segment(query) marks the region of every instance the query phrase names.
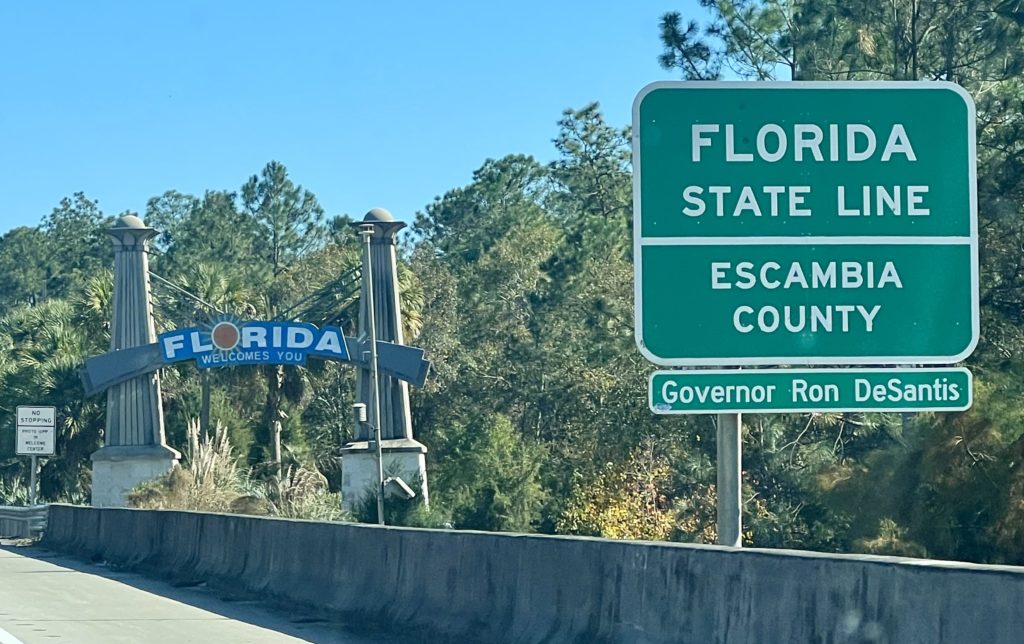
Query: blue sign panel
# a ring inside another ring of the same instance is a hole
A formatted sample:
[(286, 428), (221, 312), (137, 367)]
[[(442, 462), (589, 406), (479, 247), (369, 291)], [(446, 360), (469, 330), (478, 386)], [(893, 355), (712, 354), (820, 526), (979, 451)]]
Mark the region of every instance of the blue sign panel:
[(221, 320), (209, 327), (193, 327), (160, 334), (158, 341), (165, 363), (194, 360), (199, 368), (259, 364), (304, 364), (308, 355), (343, 361), (350, 359), (344, 336), (338, 327), (326, 326), (321, 329), (307, 323), (264, 321), (239, 322), (231, 320)]

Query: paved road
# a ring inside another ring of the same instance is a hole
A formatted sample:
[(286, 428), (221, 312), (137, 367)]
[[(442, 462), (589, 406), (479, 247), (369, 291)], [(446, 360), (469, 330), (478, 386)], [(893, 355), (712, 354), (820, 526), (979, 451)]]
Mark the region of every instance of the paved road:
[(36, 547), (14, 547), (11, 542), (0, 542), (0, 644), (176, 644), (195, 643), (256, 644), (313, 642), (319, 644), (403, 644), (397, 640), (381, 635), (347, 633), (343, 626), (295, 613), (285, 613), (254, 601), (231, 601), (203, 587), (179, 588), (134, 574), (110, 570), (101, 565), (86, 564), (58, 556)]

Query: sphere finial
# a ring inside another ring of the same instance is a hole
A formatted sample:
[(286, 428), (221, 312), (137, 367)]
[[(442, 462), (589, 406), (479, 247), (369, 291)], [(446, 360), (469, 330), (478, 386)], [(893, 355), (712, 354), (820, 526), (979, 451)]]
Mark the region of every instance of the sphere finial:
[(379, 222), (390, 222), (394, 221), (394, 218), (388, 210), (381, 208), (373, 208), (365, 215), (363, 221), (368, 223)]

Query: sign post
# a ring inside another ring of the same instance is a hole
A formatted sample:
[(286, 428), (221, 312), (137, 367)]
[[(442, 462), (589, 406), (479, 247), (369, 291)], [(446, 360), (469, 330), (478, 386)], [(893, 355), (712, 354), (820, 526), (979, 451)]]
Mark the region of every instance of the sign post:
[[(639, 350), (650, 361), (661, 366), (727, 366), (953, 364), (972, 354), (980, 336), (975, 131), (975, 107), (967, 91), (949, 82), (661, 82), (642, 89), (633, 105), (635, 336)], [(964, 409), (970, 405), (970, 375), (953, 369), (927, 399), (909, 397), (908, 390), (924, 394), (934, 382), (918, 382), (926, 376), (879, 374), (816, 375), (696, 372), (685, 384), (675, 371), (652, 376), (650, 404), (654, 413), (718, 413), (719, 544), (739, 545), (740, 413), (782, 411)], [(786, 379), (790, 388), (774, 399), (727, 403), (724, 392), (743, 387), (780, 387)], [(809, 399), (826, 385), (829, 393), (842, 392), (843, 400)], [(888, 379), (910, 386), (890, 396)], [(960, 396), (949, 394), (954, 380)], [(698, 390), (712, 397), (698, 400)]]
[(29, 500), (30, 505), (35, 505), (37, 501), (37, 483), (38, 455), (53, 455), (55, 451), (55, 427), (56, 411), (54, 406), (18, 406), (16, 411), (17, 415), (17, 422), (16, 455), (29, 455), (31, 459), (30, 469)]
[(742, 415), (737, 413), (718, 413), (717, 421), (717, 544), (735, 547), (742, 547)]

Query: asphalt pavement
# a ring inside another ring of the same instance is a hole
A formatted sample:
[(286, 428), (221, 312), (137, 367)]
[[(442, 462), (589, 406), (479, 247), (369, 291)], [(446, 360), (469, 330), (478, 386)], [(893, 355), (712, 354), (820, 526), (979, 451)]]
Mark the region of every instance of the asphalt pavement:
[(33, 546), (0, 540), (0, 644), (272, 644), (312, 643), (323, 644), (410, 644), (423, 640), (405, 639), (325, 619), (323, 615), (281, 608), (249, 597), (233, 596), (201, 586), (179, 587), (129, 572), (111, 569), (102, 563), (83, 563)]

